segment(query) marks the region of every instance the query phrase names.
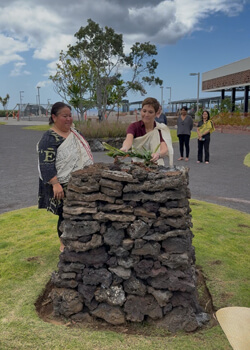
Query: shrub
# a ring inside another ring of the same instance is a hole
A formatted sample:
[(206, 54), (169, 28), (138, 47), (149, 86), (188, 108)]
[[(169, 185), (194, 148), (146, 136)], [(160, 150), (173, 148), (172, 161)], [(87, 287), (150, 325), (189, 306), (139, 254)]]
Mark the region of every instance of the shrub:
[[(0, 110), (0, 118), (3, 118), (4, 117), (5, 119), (6, 115), (6, 111), (4, 110)], [(8, 113), (11, 113), (11, 111), (8, 111)]]
[(244, 116), (239, 113), (238, 111), (234, 113), (232, 113), (225, 111), (213, 116), (213, 121), (215, 125), (224, 125), (239, 126), (243, 126), (245, 127), (250, 126), (250, 115), (249, 113)]
[(126, 131), (129, 124), (127, 124), (116, 122), (103, 121), (101, 123), (97, 121), (87, 120), (87, 121), (82, 123), (76, 122), (76, 128), (83, 134), (85, 138), (89, 139), (94, 138), (116, 138), (121, 137), (125, 138), (126, 136)]

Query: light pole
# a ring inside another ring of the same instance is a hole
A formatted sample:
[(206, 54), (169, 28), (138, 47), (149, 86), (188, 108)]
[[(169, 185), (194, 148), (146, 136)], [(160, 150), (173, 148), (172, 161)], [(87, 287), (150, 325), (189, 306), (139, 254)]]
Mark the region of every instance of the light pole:
[(170, 90), (170, 94), (169, 103), (171, 103), (171, 87), (167, 87), (165, 88)]
[(171, 87), (167, 87), (165, 88), (170, 90), (170, 92), (169, 105), (170, 107), (171, 105)]
[(200, 74), (199, 72), (197, 73), (191, 73), (188, 75), (193, 76), (197, 76), (198, 81), (197, 88), (197, 113), (198, 115), (199, 107), (199, 90), (200, 78)]
[(160, 86), (161, 90), (161, 105), (163, 108), (163, 86)]
[(48, 103), (46, 112), (46, 116), (48, 116), (50, 112), (50, 100), (52, 99), (47, 99)]
[(40, 91), (39, 93), (40, 86), (37, 86), (38, 92), (38, 114), (40, 118)]
[(24, 91), (20, 91), (20, 98), (19, 113), (19, 117), (21, 120), (21, 115), (22, 101), (22, 96), (23, 98), (22, 93), (24, 93)]

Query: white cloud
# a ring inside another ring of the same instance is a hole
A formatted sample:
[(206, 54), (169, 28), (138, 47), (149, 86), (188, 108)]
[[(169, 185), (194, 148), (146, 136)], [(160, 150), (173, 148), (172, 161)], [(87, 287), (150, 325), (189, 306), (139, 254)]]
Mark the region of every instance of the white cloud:
[(25, 43), (10, 37), (0, 34), (0, 43), (1, 41), (0, 50), (0, 66), (6, 64), (11, 63), (9, 62), (23, 61), (23, 59), (19, 53), (23, 52), (28, 51), (28, 45)]
[[(57, 59), (61, 50), (65, 50), (68, 44), (75, 42), (74, 34), (81, 26), (85, 26), (87, 19), (91, 18), (102, 27), (106, 26), (113, 27), (117, 33), (123, 33), (126, 46), (130, 46), (136, 41), (149, 41), (155, 44), (165, 45), (175, 43), (182, 38), (197, 30), (208, 30), (208, 28), (203, 28), (202, 21), (206, 17), (216, 13), (221, 12), (228, 16), (237, 15), (243, 8), (244, 0), (167, 0), (163, 1), (157, 0), (153, 1), (147, 0), (102, 0), (96, 1), (74, 0), (69, 1), (63, 0), (14, 0), (2, 1), (0, 11), (0, 66), (12, 62), (24, 62), (24, 53), (29, 50), (33, 55), (34, 59), (53, 61)], [(18, 66), (15, 66), (13, 72), (18, 72)]]
[(29, 71), (25, 70), (22, 69), (26, 66), (26, 63), (22, 62), (18, 62), (14, 64), (14, 69), (11, 71), (10, 76), (15, 76), (26, 75), (30, 75), (31, 73)]
[(58, 55), (61, 50), (67, 50), (67, 46), (74, 43), (75, 41), (72, 35), (66, 35), (58, 34), (58, 35), (54, 37), (54, 36), (49, 37), (43, 45), (42, 47), (37, 47), (39, 48), (35, 49), (33, 57), (35, 58), (47, 60), (55, 59)]
[(182, 38), (197, 30), (208, 30), (204, 26), (202, 29), (202, 20), (207, 17), (215, 13), (222, 12), (229, 16), (236, 15), (243, 10), (242, 1), (224, 0), (181, 0), (167, 1), (168, 0), (159, 2), (155, 7), (149, 4), (146, 4), (140, 8), (132, 6), (129, 10), (130, 29), (132, 33), (127, 36), (133, 41), (137, 35), (141, 41), (150, 41), (163, 45), (175, 43)]
[(39, 81), (36, 85), (35, 87), (38, 88), (36, 87), (44, 88), (52, 84), (51, 83), (51, 82), (47, 80), (43, 81)]

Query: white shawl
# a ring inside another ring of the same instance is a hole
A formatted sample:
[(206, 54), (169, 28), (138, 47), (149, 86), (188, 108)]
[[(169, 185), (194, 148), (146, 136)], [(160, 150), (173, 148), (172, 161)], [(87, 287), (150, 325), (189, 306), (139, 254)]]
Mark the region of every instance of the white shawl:
[(93, 157), (89, 146), (86, 140), (75, 130), (71, 128), (71, 133), (65, 140), (58, 148), (57, 152), (56, 161), (57, 177), (60, 183), (68, 183), (69, 179), (72, 172), (82, 169), (87, 166), (93, 164)]

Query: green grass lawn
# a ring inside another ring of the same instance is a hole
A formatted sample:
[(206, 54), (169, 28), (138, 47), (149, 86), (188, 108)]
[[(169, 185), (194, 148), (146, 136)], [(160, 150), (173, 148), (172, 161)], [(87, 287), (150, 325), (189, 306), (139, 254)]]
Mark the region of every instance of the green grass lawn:
[(250, 167), (250, 153), (249, 153), (245, 156), (244, 161), (244, 165)]
[[(122, 334), (109, 331), (100, 331), (54, 324), (44, 322), (37, 315), (34, 304), (49, 280), (52, 272), (57, 269), (57, 264), (59, 260), (59, 243), (56, 231), (56, 224), (57, 218), (51, 213), (31, 207), (6, 213), (0, 215), (0, 322), (0, 350), (43, 349), (104, 349), (137, 349), (198, 350), (202, 349), (215, 350), (230, 350), (231, 347), (219, 325), (189, 334), (181, 333), (164, 336), (156, 332), (155, 336), (149, 336)], [(214, 304), (218, 308), (229, 306), (242, 306), (249, 307), (249, 241), (250, 215), (227, 208), (199, 201), (191, 200), (194, 239), (193, 243), (196, 250), (197, 265), (202, 266)]]

